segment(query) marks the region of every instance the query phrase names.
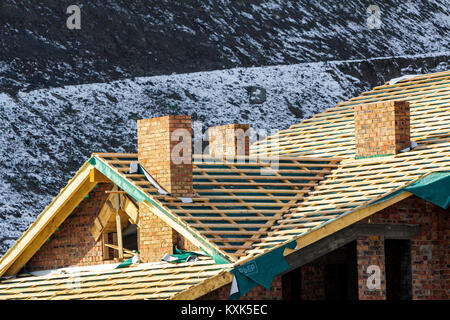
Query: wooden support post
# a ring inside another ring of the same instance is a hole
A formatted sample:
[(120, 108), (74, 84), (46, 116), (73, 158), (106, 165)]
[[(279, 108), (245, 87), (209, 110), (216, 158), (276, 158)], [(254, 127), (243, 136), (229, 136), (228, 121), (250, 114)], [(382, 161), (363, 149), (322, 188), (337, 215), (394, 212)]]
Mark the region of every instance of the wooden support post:
[(122, 234), (120, 217), (117, 211), (116, 215), (117, 231), (118, 244), (119, 250), (118, 249), (119, 259), (123, 259), (123, 247)]
[[(123, 243), (122, 234), (121, 221), (119, 213), (120, 206), (119, 201), (119, 194), (115, 193), (117, 194), (114, 194), (115, 205), (116, 225), (117, 229), (118, 249), (118, 253), (119, 259), (123, 259), (124, 258), (123, 251)], [(115, 186), (113, 191), (117, 191), (117, 187)]]
[[(117, 234), (115, 231), (113, 234), (112, 232), (112, 239), (114, 244), (117, 244), (118, 241)], [(114, 260), (118, 258), (118, 250), (113, 250), (113, 258)]]
[(110, 236), (106, 233), (104, 233), (103, 235), (102, 233), (103, 250), (103, 260), (110, 260), (111, 258), (109, 252), (110, 254), (110, 250), (109, 247), (105, 244), (108, 244), (109, 241), (108, 236)]

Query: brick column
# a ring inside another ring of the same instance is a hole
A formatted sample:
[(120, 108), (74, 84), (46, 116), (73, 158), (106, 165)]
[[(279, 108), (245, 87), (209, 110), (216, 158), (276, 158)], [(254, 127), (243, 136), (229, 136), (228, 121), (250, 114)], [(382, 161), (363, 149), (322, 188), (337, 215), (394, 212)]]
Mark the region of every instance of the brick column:
[(177, 243), (177, 232), (149, 210), (144, 204), (140, 203), (139, 206), (139, 212), (140, 226), (138, 233), (138, 246), (140, 253), (141, 262), (148, 262), (161, 261), (161, 258), (167, 253), (171, 254), (173, 245)]
[(450, 230), (449, 217), (450, 209), (444, 210), (428, 202), (424, 202), (422, 206), (416, 202), (416, 205), (422, 209), (421, 223), (422, 227), (420, 233), (411, 239), (412, 297), (415, 300), (441, 300), (449, 299), (450, 291)]
[(193, 197), (192, 168), (192, 133), (190, 116), (171, 115), (162, 117), (156, 118), (138, 120), (138, 161), (146, 170), (163, 188), (174, 196)]
[(248, 133), (249, 126), (246, 124), (230, 124), (226, 125), (211, 127), (208, 129), (209, 135), (209, 150), (211, 155), (215, 157), (219, 157), (241, 155), (249, 155), (249, 131)]
[(356, 157), (369, 157), (396, 154), (401, 150), (410, 147), (410, 116), (409, 103), (406, 101), (385, 101), (381, 102), (358, 105), (354, 107), (355, 115), (355, 137)]
[[(357, 250), (358, 289), (359, 299), (362, 300), (386, 300), (386, 283), (385, 268), (384, 245), (384, 238), (381, 236), (368, 236), (366, 237), (360, 237), (356, 240)], [(379, 274), (379, 287), (376, 282), (371, 281)], [(374, 271), (379, 271), (379, 273), (374, 273)]]

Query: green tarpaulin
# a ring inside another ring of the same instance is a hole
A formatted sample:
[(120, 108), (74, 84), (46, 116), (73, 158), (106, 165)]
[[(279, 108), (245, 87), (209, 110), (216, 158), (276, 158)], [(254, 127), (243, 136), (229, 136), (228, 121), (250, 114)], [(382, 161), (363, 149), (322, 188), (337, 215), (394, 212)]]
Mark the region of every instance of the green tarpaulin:
[(134, 264), (138, 264), (140, 262), (139, 257), (139, 251), (134, 251), (134, 256), (124, 261), (123, 261), (118, 265), (117, 265), (115, 269), (128, 267), (129, 266)]
[(261, 285), (267, 289), (269, 289), (274, 277), (290, 268), (283, 255), (285, 248), (295, 249), (296, 245), (296, 241), (292, 241), (292, 242), (271, 251), (247, 263), (237, 267), (230, 271), (234, 276), (231, 293), (230, 294), (230, 299), (235, 300), (244, 295), (254, 287), (258, 285)]
[(423, 199), (433, 203), (445, 209), (449, 207), (450, 203), (450, 172), (436, 172), (422, 178), (414, 183), (403, 189)]
[(175, 244), (173, 248), (173, 253), (171, 254), (167, 254), (161, 259), (164, 261), (171, 263), (176, 263), (194, 261), (200, 256), (206, 256), (208, 255), (197, 252), (185, 251), (178, 249)]

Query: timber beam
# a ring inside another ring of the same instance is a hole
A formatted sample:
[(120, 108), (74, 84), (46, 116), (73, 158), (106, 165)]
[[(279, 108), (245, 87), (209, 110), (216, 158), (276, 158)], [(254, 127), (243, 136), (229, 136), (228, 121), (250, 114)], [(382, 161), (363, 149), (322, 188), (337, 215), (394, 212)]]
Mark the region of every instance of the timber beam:
[(172, 300), (193, 300), (198, 298), (206, 294), (224, 286), (232, 282), (233, 276), (229, 271), (222, 271), (217, 275), (202, 282), (197, 285), (190, 288), (175, 295), (170, 298)]
[(94, 168), (90, 170), (89, 176), (91, 184), (92, 183), (111, 183), (112, 181), (101, 173), (101, 172)]
[(367, 236), (378, 235), (382, 236), (386, 239), (408, 239), (419, 233), (419, 225), (399, 224), (383, 224), (361, 223), (356, 223), (305, 247), (286, 256), (285, 255), (286, 260), (291, 267), (286, 273), (302, 266), (333, 251), (338, 249), (362, 236)]

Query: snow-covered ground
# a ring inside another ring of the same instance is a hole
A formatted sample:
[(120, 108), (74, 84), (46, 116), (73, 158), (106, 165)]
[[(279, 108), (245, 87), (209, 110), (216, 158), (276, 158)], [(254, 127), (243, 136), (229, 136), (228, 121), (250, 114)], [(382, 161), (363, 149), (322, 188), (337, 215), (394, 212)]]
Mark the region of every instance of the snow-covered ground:
[[(450, 50), (450, 21), (449, 0), (407, 0), (375, 1), (357, 0), (347, 1), (325, 0), (316, 1), (306, 0), (249, 0), (241, 1), (219, 0), (195, 0), (183, 1), (163, 0), (153, 1), (131, 0), (77, 0), (82, 15), (81, 30), (69, 30), (66, 26), (66, 10), (71, 1), (41, 0), (37, 3), (29, 0), (1, 0), (0, 8), (0, 90), (10, 92), (27, 89), (33, 89), (94, 82), (107, 82), (112, 80), (143, 76), (222, 69), (227, 68), (301, 63), (336, 60), (365, 59), (375, 57), (426, 54)], [(371, 4), (379, 5), (379, 15), (366, 11)], [(380, 21), (379, 29), (370, 28), (371, 17)], [(2, 69), (2, 64), (8, 65), (8, 69)]]
[[(226, 70), (139, 78), (103, 83), (70, 86), (19, 93), (15, 95), (0, 93), (0, 255), (9, 247), (51, 200), (92, 152), (136, 152), (136, 120), (173, 113), (191, 115), (194, 121), (201, 121), (205, 126), (237, 122), (246, 123), (257, 129), (282, 129), (335, 105), (340, 101), (357, 95), (373, 86), (389, 80), (386, 75), (393, 72), (385, 70), (385, 66), (399, 66), (398, 58), (352, 61), (339, 61), (252, 68), (238, 68)], [(413, 63), (393, 74), (397, 76), (410, 73), (424, 73), (449, 69), (447, 53), (434, 57), (440, 61), (427, 68), (423, 62), (419, 68)], [(369, 81), (364, 79), (369, 69), (378, 76)], [(422, 57), (408, 57), (409, 61), (422, 61)]]

